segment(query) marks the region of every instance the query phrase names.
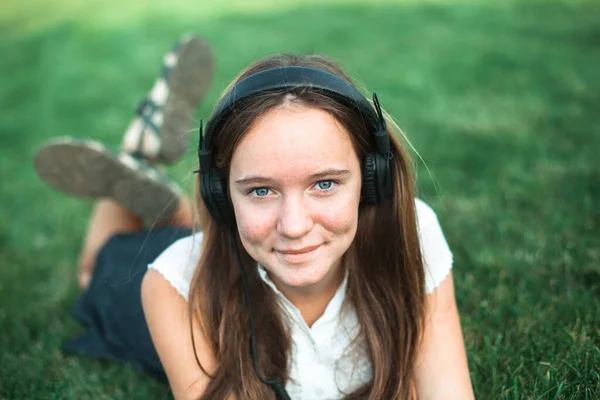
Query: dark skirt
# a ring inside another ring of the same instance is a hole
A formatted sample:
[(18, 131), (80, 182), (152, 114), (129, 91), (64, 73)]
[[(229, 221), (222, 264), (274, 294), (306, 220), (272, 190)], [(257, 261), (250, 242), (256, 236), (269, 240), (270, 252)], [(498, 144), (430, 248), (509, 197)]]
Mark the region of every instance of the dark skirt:
[(143, 313), (141, 301), (141, 283), (148, 266), (169, 246), (178, 239), (191, 235), (191, 229), (177, 227), (165, 227), (133, 233), (118, 234), (111, 237), (99, 252), (90, 286), (77, 300), (73, 309), (73, 316), (85, 327), (85, 333), (63, 345), (66, 351), (129, 363), (161, 380), (166, 382), (166, 375), (153, 345)]

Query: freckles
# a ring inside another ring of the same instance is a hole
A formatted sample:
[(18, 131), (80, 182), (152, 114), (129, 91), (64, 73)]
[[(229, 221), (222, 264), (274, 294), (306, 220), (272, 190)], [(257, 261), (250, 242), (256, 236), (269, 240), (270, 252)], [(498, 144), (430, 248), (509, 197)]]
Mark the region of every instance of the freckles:
[(322, 225), (327, 229), (333, 232), (344, 232), (354, 228), (358, 220), (358, 204), (354, 201), (349, 201), (342, 204), (338, 204), (334, 207), (329, 208), (326, 213), (321, 213), (320, 218)]
[(239, 228), (240, 234), (248, 240), (255, 243), (256, 242), (264, 240), (268, 235), (271, 229), (270, 227), (270, 223), (267, 219), (263, 218), (257, 218), (241, 216), (237, 218), (237, 223)]

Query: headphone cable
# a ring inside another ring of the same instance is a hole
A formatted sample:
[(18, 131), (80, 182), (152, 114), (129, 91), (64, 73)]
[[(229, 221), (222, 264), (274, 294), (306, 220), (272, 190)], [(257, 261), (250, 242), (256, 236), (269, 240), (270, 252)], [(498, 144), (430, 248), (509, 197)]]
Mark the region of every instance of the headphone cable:
[(258, 354), (256, 342), (256, 337), (254, 319), (251, 303), (250, 295), (248, 287), (246, 275), (242, 263), (237, 244), (236, 237), (233, 229), (231, 229), (232, 247), (235, 254), (240, 272), (245, 299), (249, 314), (249, 320), (251, 333), (250, 340), (250, 350), (254, 369), (256, 374), (260, 381), (270, 386), (274, 392), (278, 400), (291, 400), (280, 377), (276, 377), (269, 379), (264, 378), (260, 373), (258, 366)]

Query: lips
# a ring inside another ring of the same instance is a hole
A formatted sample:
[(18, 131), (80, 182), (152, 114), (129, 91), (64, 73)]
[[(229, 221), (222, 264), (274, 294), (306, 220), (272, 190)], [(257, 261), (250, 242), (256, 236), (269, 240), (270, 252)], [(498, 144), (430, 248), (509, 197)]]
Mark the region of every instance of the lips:
[(310, 251), (314, 250), (320, 246), (321, 245), (314, 245), (316, 246), (312, 246), (299, 249), (278, 250), (274, 250), (279, 253), (284, 254), (297, 255), (310, 252)]
[(321, 245), (314, 246), (306, 247), (300, 249), (296, 249), (274, 250), (275, 253), (280, 260), (286, 263), (291, 264), (299, 264), (307, 262), (312, 260), (316, 255)]

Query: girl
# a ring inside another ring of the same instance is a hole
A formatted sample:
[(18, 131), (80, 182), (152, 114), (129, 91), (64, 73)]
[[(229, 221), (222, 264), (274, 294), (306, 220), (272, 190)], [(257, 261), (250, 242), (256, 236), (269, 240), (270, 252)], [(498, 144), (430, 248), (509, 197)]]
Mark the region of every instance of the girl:
[[(94, 264), (92, 281), (76, 307), (76, 314), (88, 327), (88, 334), (70, 349), (132, 362), (161, 377), (165, 373), (176, 399), (453, 399), (467, 399), (473, 396), (456, 305), (451, 270), (452, 256), (433, 210), (415, 197), (410, 162), (399, 137), (401, 131), (382, 112), (375, 95), (373, 104), (355, 89), (349, 77), (328, 57), (280, 55), (256, 61), (236, 78), (217, 105), (200, 137), (197, 206), (200, 230), (192, 234), (190, 203), (182, 196), (173, 208), (155, 200), (174, 198), (178, 193), (146, 167), (127, 162), (88, 142), (70, 145), (51, 143), (39, 152), (57, 176), (66, 169), (77, 170), (82, 182), (98, 180), (91, 166), (104, 164), (111, 189), (94, 196), (111, 198), (99, 200), (81, 258)], [(56, 167), (52, 153), (60, 151), (82, 162), (75, 166)], [(140, 218), (160, 221), (161, 226), (143, 231)]]

